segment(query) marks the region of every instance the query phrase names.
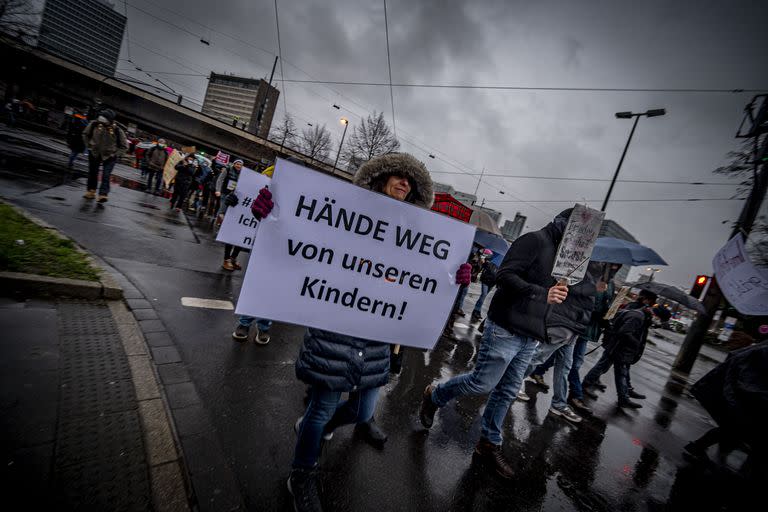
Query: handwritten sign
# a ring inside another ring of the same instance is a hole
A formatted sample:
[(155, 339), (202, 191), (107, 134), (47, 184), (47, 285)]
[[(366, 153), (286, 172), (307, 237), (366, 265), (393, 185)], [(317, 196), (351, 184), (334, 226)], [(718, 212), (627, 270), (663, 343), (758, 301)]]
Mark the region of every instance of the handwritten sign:
[(753, 265), (745, 249), (742, 234), (737, 234), (716, 254), (713, 260), (713, 266), (717, 282), (728, 301), (742, 314), (759, 316), (768, 315), (768, 270)]
[(609, 309), (604, 316), (604, 320), (611, 320), (614, 318), (620, 307), (624, 302), (629, 292), (630, 288), (625, 286), (620, 289), (611, 305)]
[(176, 150), (173, 150), (169, 156), (164, 167), (163, 172), (163, 180), (165, 184), (166, 188), (170, 187), (171, 183), (174, 179), (177, 173), (175, 167), (183, 158), (183, 154)]
[(235, 190), (238, 200), (238, 204), (227, 208), (221, 227), (216, 237), (217, 241), (245, 248), (250, 249), (253, 243), (258, 225), (258, 221), (254, 218), (251, 212), (251, 204), (263, 187), (269, 185), (271, 180), (265, 176), (251, 169), (243, 167), (240, 173)]
[(440, 335), (454, 302), (458, 287), (455, 283), (455, 273), (469, 255), (475, 228), (467, 224), (324, 175), (287, 161), (279, 159), (270, 188), (274, 194), (275, 209), (259, 226), (236, 310), (240, 314), (283, 321), (382, 342), (425, 348), (432, 348)]
[(215, 161), (223, 165), (227, 165), (229, 163), (230, 159), (230, 155), (221, 151), (218, 151), (217, 155), (215, 157)]
[(605, 213), (600, 211), (589, 208), (584, 205), (576, 204), (572, 212), (557, 252), (554, 266), (552, 272), (552, 276), (559, 280), (566, 280), (570, 286), (581, 282), (586, 274), (588, 263), (595, 245)]

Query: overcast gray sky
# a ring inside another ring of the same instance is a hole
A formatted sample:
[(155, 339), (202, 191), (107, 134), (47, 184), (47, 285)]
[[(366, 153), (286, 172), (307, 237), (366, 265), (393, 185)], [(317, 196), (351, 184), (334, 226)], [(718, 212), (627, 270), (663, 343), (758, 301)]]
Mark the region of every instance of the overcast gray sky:
[[(387, 6), (393, 82), (544, 87), (664, 89), (768, 89), (768, 70), (766, 66), (768, 2), (744, 1), (487, 1), (389, 0)], [(745, 106), (754, 93), (547, 91), (394, 88), (396, 130), (403, 148), (424, 161), (435, 179), (473, 193), (480, 177), (459, 172), (512, 175), (611, 178), (632, 125), (614, 117), (616, 111), (667, 108), (667, 116), (641, 120), (619, 178), (727, 182), (711, 173), (739, 143), (734, 137)], [(121, 56), (152, 72), (190, 100), (202, 103), (207, 83), (204, 76), (213, 71), (251, 77), (267, 77), (278, 49), (274, 0), (126, 0), (115, 7), (128, 13), (128, 28)], [(277, 0), (285, 79), (388, 82), (383, 0)], [(607, 213), (642, 242), (658, 251), (669, 263), (656, 279), (688, 287), (697, 273), (711, 273), (711, 259), (730, 233), (726, 221), (736, 220), (741, 201), (666, 202), (622, 202), (629, 199), (730, 198), (736, 191), (735, 180), (731, 186), (708, 186), (617, 183)], [(540, 202), (579, 200), (599, 209), (609, 182), (546, 180), (487, 176), (479, 185), (478, 196), (509, 219), (518, 211), (528, 216), (527, 230), (538, 229), (570, 203)], [(275, 74), (289, 110), (301, 128), (308, 122), (328, 125), (337, 145), (343, 129), (338, 118), (345, 114), (355, 124), (372, 110), (382, 111), (392, 125), (389, 87), (280, 83), (280, 66)], [(131, 65), (123, 60), (118, 68), (130, 74)], [(281, 98), (276, 119), (282, 116), (284, 104)]]

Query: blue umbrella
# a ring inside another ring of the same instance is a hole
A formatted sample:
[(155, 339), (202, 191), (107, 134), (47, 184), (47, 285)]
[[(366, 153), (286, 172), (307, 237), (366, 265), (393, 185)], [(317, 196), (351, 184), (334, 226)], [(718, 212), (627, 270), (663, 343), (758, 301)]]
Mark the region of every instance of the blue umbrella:
[(492, 262), (499, 266), (509, 247), (509, 243), (503, 238), (497, 235), (478, 229), (475, 234), (474, 242), (479, 245), (492, 251), (493, 251), (494, 255), (491, 259)]
[(634, 266), (653, 265), (668, 265), (654, 250), (642, 245), (632, 242), (611, 237), (602, 237), (597, 239), (591, 258), (592, 261), (621, 264)]

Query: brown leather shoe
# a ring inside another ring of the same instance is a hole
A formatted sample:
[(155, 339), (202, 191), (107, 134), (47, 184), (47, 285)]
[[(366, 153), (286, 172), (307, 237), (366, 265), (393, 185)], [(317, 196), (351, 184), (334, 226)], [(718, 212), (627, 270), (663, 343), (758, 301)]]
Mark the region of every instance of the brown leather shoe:
[(514, 471), (503, 455), (501, 445), (496, 445), (484, 438), (481, 438), (476, 447), (474, 453), (478, 461), (484, 464), (502, 478), (509, 479), (514, 478)]
[(86, 199), (95, 199), (96, 195), (96, 190), (89, 190), (91, 189), (87, 190), (83, 197)]
[(434, 416), (438, 408), (438, 406), (432, 401), (432, 393), (434, 389), (434, 385), (428, 385), (423, 392), (422, 400), (419, 413), (420, 421), (425, 428), (431, 428), (434, 421)]
[(222, 265), (222, 268), (228, 271), (234, 271), (235, 269), (230, 260), (227, 259), (226, 261), (225, 259)]
[(242, 266), (238, 264), (236, 260), (232, 259), (230, 261), (232, 266), (234, 269), (235, 270), (241, 270), (242, 268)]

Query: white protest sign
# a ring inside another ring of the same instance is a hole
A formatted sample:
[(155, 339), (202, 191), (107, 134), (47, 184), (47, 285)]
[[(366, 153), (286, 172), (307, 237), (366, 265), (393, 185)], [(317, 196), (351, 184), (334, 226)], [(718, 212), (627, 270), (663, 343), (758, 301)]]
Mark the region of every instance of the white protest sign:
[(237, 306), (236, 313), (313, 327), (366, 339), (431, 349), (442, 331), (458, 290), (455, 280), (456, 271), (468, 258), (475, 230), (473, 226), (318, 173), (284, 160), (278, 160), (271, 186), (275, 208), (259, 228)]
[(747, 315), (768, 315), (768, 271), (753, 264), (745, 250), (742, 234), (737, 234), (716, 254), (713, 260), (713, 266), (718, 285), (729, 302), (741, 313)]
[[(258, 221), (252, 216), (251, 207), (253, 201), (264, 186), (270, 185), (271, 180), (263, 175), (245, 167), (241, 169), (235, 192), (238, 198), (238, 205), (227, 208), (221, 227), (216, 237), (217, 241), (249, 249), (253, 243), (258, 225)], [(226, 197), (222, 195), (222, 201)]]
[(584, 205), (577, 204), (573, 209), (557, 252), (552, 274), (559, 281), (565, 279), (570, 286), (581, 282), (586, 274), (588, 263), (598, 236), (605, 213), (600, 211), (589, 208)]

